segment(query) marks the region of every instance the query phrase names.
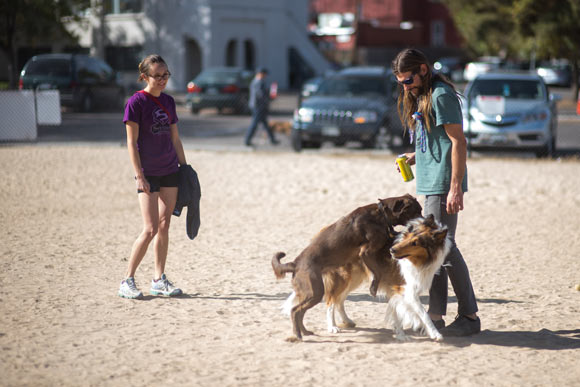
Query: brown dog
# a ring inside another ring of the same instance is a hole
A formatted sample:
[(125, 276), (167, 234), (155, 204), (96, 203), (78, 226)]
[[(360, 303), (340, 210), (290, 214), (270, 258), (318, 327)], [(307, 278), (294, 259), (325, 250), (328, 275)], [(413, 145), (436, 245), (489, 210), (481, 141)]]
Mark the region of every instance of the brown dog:
[(272, 260), (272, 267), (277, 278), (283, 278), (286, 273), (293, 273), (292, 283), (298, 302), (292, 307), (291, 314), (294, 336), (287, 340), (297, 341), (302, 339), (302, 335), (313, 334), (304, 327), (303, 320), (305, 312), (320, 302), (324, 295), (323, 271), (362, 261), (373, 274), (373, 278), (370, 288), (370, 293), (375, 296), (380, 282), (382, 261), (388, 255), (388, 251), (396, 236), (393, 226), (404, 224), (408, 221), (421, 215), (422, 208), (415, 198), (408, 194), (400, 197), (381, 199), (378, 203), (360, 207), (319, 232), (312, 241), (292, 263), (281, 264), (280, 260), (286, 255), (282, 252), (276, 253)]

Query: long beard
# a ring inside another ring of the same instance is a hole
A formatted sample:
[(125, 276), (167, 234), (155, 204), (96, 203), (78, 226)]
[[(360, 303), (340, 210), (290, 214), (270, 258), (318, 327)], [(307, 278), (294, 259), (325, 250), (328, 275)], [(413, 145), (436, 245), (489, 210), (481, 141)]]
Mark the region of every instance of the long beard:
[(407, 93), (414, 97), (416, 99), (417, 99), (421, 96), (426, 94), (427, 93), (425, 78), (426, 77), (419, 75), (419, 76), (421, 80), (421, 84), (420, 86), (414, 87), (405, 91)]

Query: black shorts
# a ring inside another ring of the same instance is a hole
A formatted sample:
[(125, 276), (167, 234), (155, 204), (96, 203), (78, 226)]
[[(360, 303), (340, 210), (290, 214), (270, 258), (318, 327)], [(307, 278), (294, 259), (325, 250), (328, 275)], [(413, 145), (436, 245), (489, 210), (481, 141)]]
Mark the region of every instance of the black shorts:
[[(150, 193), (159, 192), (161, 187), (179, 187), (179, 171), (171, 174), (163, 176), (144, 176), (148, 182), (150, 186)], [(138, 190), (138, 193), (142, 193), (142, 190)]]

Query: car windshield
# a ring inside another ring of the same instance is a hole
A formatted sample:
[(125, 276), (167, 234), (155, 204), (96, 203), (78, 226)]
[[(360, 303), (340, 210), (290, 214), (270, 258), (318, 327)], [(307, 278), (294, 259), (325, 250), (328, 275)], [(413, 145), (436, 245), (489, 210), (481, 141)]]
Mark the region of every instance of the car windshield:
[(29, 62), (29, 63), (26, 69), (26, 74), (34, 76), (35, 75), (40, 75), (62, 77), (66, 77), (70, 76), (70, 61), (65, 59), (43, 59)]
[(385, 84), (386, 83), (379, 78), (373, 77), (332, 77), (322, 82), (315, 95), (338, 96), (359, 96), (373, 94), (377, 94), (382, 95), (386, 94)]
[(484, 80), (475, 80), (469, 93), (469, 98), (474, 99), (478, 96), (502, 96), (507, 99), (545, 100), (544, 89), (539, 81), (533, 80), (492, 79), (486, 79)]
[(208, 72), (203, 72), (196, 78), (194, 82), (200, 84), (233, 84), (237, 82), (238, 78), (238, 73), (230, 71), (206, 71)]

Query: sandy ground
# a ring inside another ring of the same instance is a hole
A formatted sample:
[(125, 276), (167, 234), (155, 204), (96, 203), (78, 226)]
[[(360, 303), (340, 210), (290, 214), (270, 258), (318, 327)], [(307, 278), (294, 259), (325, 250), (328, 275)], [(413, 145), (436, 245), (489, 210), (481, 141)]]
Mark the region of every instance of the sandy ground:
[[(4, 230), (0, 237), (0, 385), (5, 386), (267, 386), (374, 386), (395, 385), (578, 386), (580, 382), (580, 292), (573, 287), (580, 282), (580, 162), (526, 159), (475, 159), (469, 161), (470, 185), (456, 238), (470, 269), (482, 320), (482, 333), (469, 338), (453, 338), (438, 344), (416, 334), (410, 343), (397, 343), (384, 321), (385, 303), (369, 297), (366, 284), (350, 296), (346, 305), (358, 327), (333, 335), (326, 331), (324, 305), (319, 305), (306, 314), (305, 324), (317, 334), (296, 345), (284, 341), (291, 333), (291, 323), (278, 309), (291, 290), (290, 279), (276, 281), (269, 262), (274, 252), (282, 250), (294, 258), (320, 229), (359, 206), (375, 202), (379, 198), (414, 192), (414, 183), (404, 183), (394, 169), (393, 156), (336, 156), (292, 153), (187, 151), (187, 159), (199, 173), (202, 186), (202, 224), (198, 238), (191, 242), (185, 234), (185, 216), (173, 219), (167, 274), (186, 294), (176, 300), (147, 295), (153, 271), (153, 255), (148, 253), (137, 273), (137, 283), (147, 296), (140, 302), (116, 296), (131, 246), (142, 227), (126, 148), (109, 146), (60, 146), (18, 145), (0, 147), (0, 215)], [(446, 322), (452, 322), (458, 304), (452, 296)]]

